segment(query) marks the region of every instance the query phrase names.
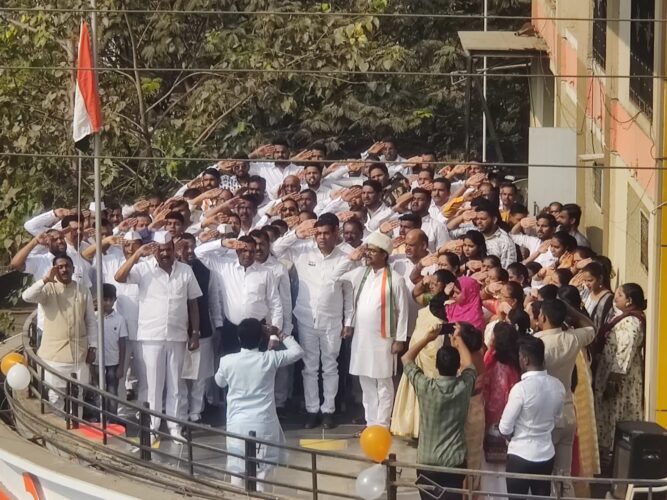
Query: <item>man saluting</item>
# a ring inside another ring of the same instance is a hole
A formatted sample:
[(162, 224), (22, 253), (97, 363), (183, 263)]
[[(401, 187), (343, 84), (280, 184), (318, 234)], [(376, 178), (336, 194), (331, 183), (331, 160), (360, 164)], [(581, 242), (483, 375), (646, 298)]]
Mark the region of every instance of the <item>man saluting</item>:
[[(230, 354), (221, 358), (219, 368), (215, 375), (215, 381), (222, 388), (229, 386), (227, 398), (227, 424), (226, 429), (229, 433), (247, 436), (253, 430), (258, 439), (274, 442), (279, 444), (284, 443), (285, 439), (276, 411), (274, 394), (276, 370), (293, 363), (302, 357), (303, 351), (293, 337), (284, 335), (271, 335), (268, 351), (261, 352), (258, 347), (265, 333), (260, 320), (248, 317), (240, 322), (237, 330), (241, 348), (240, 352)], [(285, 457), (281, 456), (281, 449), (260, 444), (257, 458), (272, 462), (284, 462)], [(245, 453), (244, 441), (227, 436), (227, 450), (231, 453), (241, 455)], [(227, 458), (227, 469), (240, 475), (245, 470), (244, 460), (230, 455)], [(257, 478), (261, 480), (266, 478), (273, 465), (262, 462), (258, 464)], [(281, 339), (284, 344), (285, 350), (271, 350)], [(232, 484), (238, 486), (242, 485), (243, 478), (233, 476)], [(261, 491), (267, 491), (267, 485), (260, 483), (257, 488)], [(279, 330), (272, 328), (275, 333)]]
[(409, 295), (403, 279), (393, 270), (388, 261), (392, 248), (392, 243), (389, 237), (379, 232), (374, 232), (369, 235), (364, 246), (360, 247), (350, 254), (349, 259), (355, 261), (365, 257), (366, 265), (345, 273), (341, 278), (350, 280), (354, 288), (354, 331), (351, 348), (350, 373), (359, 376), (363, 394), (363, 402), (367, 426), (380, 425), (389, 428), (393, 404), (394, 390), (392, 378), (396, 364), (396, 354), (400, 352), (407, 337)]

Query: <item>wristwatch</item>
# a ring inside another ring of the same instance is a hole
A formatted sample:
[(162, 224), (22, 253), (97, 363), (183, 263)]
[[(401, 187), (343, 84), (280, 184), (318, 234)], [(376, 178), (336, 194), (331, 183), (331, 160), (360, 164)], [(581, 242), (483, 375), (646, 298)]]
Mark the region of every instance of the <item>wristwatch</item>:
[(200, 332), (199, 330), (192, 330), (191, 333), (192, 336), (197, 335), (195, 336), (199, 336)]

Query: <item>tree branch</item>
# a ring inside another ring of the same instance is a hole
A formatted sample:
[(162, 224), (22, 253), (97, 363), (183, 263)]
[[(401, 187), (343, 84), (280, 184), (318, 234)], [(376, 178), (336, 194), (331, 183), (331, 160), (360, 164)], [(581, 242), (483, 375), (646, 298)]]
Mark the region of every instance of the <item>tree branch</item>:
[(139, 121), (146, 145), (147, 150), (149, 150), (151, 145), (151, 135), (148, 127), (147, 120), (144, 97), (139, 73), (137, 69), (138, 63), (137, 50), (131, 25), (127, 13), (125, 13), (124, 17), (128, 31), (128, 35), (130, 40), (132, 53), (132, 62), (134, 70), (134, 80), (135, 88), (137, 93), (139, 110)]
[(248, 96), (240, 100), (227, 110), (225, 111), (212, 122), (200, 135), (193, 143), (193, 146), (197, 146), (200, 143), (207, 139), (220, 122), (229, 114), (234, 110), (246, 102), (250, 98)]

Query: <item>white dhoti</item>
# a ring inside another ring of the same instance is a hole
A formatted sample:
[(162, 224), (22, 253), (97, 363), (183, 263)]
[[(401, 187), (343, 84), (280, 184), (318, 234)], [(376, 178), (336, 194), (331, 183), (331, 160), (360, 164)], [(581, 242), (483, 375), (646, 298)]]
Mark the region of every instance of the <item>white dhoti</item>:
[[(78, 381), (87, 384), (89, 383), (89, 367), (83, 360), (77, 364), (43, 360), (50, 368), (61, 375), (69, 377), (74, 373)], [(58, 376), (45, 371), (44, 374), (44, 382), (54, 389), (49, 389), (48, 394), (49, 401), (54, 408), (63, 411), (64, 407), (65, 398), (62, 394), (66, 393), (67, 382)], [(79, 417), (82, 416), (83, 405), (79, 403)], [(80, 391), (77, 398), (82, 401), (84, 396)]]
[[(304, 364), (303, 374), (304, 397), (307, 412), (312, 413), (335, 413), (335, 399), (337, 394), (339, 379), (337, 359), (340, 351), (341, 343), (341, 326), (331, 329), (318, 329), (308, 326), (302, 322), (298, 322), (299, 342), (304, 352), (303, 360)], [(318, 377), (320, 365), (320, 359), (322, 364), (323, 392), (324, 402), (320, 405)]]
[[(146, 370), (146, 380), (147, 400), (152, 411), (163, 412), (163, 394), (166, 388), (166, 401), (164, 412), (167, 416), (185, 419), (185, 399), (186, 391), (185, 382), (181, 377), (186, 346), (186, 342), (162, 341), (142, 341), (142, 352)], [(158, 417), (151, 417), (151, 429), (159, 430), (161, 419)], [(178, 429), (178, 425), (169, 421), (167, 426), (171, 429)]]
[(207, 384), (214, 374), (214, 360), (215, 354), (212, 345), (212, 338), (201, 338), (199, 342), (200, 358), (200, 362), (198, 376), (196, 380), (186, 380), (186, 384), (188, 392), (188, 416), (191, 421), (195, 421), (200, 420), (204, 405), (204, 396)]

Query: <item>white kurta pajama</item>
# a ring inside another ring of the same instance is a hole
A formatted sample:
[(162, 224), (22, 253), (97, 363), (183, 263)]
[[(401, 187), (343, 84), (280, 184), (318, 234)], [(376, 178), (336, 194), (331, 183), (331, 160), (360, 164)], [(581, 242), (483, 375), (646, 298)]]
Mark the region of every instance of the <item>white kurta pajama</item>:
[(359, 294), (359, 288), (367, 267), (364, 266), (345, 274), (344, 278), (350, 280), (354, 286), (355, 308), (354, 333), (351, 348), (350, 373), (360, 377), (367, 426), (380, 425), (389, 428), (393, 402), (394, 391), (392, 379), (396, 366), (396, 355), (391, 353), (392, 341), (406, 341), (407, 335), (409, 300), (408, 292), (403, 279), (397, 271), (392, 271), (391, 291), (395, 329), (395, 337), (388, 336), (382, 337), (382, 323), (381, 304), (383, 293), (382, 285), (384, 270), (370, 271)]
[[(226, 432), (247, 436), (253, 430), (258, 438), (280, 444), (286, 441), (277, 416), (274, 395), (276, 373), (279, 368), (292, 364), (302, 357), (303, 351), (297, 342), (291, 336), (284, 339), (285, 350), (261, 352), (257, 349), (250, 350), (242, 348), (240, 352), (221, 357), (219, 368), (215, 375), (215, 381), (221, 387), (229, 386), (227, 398), (227, 419)], [(286, 458), (280, 448), (260, 445), (257, 454), (257, 458), (281, 464)], [(244, 440), (226, 437), (226, 450), (243, 456), (245, 450)], [(227, 467), (229, 471), (244, 474), (245, 470), (244, 459), (227, 456)], [(270, 464), (257, 463), (258, 479), (264, 479), (274, 466)], [(243, 479), (233, 475), (231, 484), (241, 486)], [(263, 491), (267, 489), (265, 483), (258, 483), (258, 490)]]
[[(349, 282), (337, 279), (354, 265), (340, 249), (336, 248), (325, 257), (313, 241), (299, 240), (292, 230), (274, 243), (273, 250), (276, 254), (289, 259), (293, 262), (298, 276), (299, 284), (294, 313), (297, 320), (300, 344), (304, 351), (303, 388), (307, 413), (334, 413), (339, 381), (338, 364), (341, 342), (341, 331), (344, 326), (351, 326), (352, 306), (352, 290)], [(322, 369), (322, 389), (323, 401), (321, 405), (318, 379), (321, 359)]]
[[(165, 413), (169, 416), (184, 419), (186, 389), (184, 380), (180, 377), (188, 338), (188, 301), (197, 299), (202, 294), (192, 269), (186, 264), (175, 261), (170, 275), (160, 267), (155, 258), (152, 257), (135, 265), (128, 274), (126, 282), (138, 285), (139, 316), (137, 338), (141, 343), (141, 350), (146, 369), (146, 390), (147, 400), (152, 411), (163, 412), (163, 395), (166, 391)], [(151, 417), (151, 429), (159, 430), (161, 419), (157, 417)], [(169, 430), (176, 430), (180, 427), (174, 421), (168, 421)]]

